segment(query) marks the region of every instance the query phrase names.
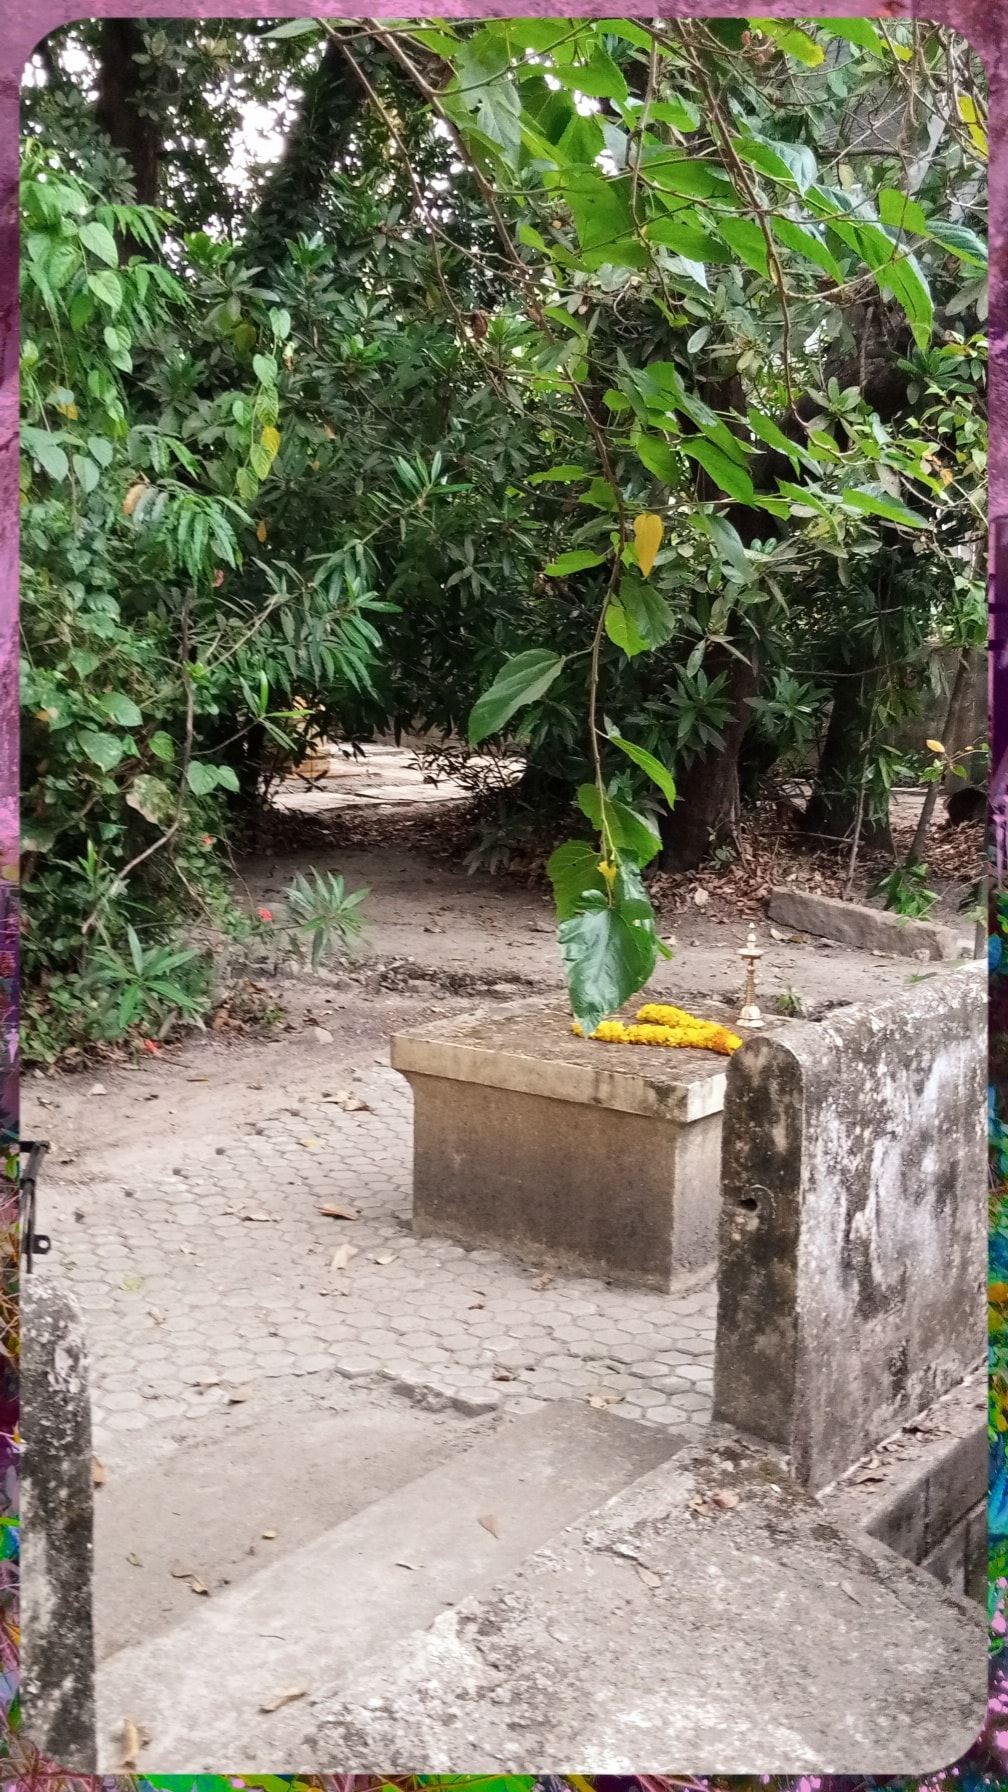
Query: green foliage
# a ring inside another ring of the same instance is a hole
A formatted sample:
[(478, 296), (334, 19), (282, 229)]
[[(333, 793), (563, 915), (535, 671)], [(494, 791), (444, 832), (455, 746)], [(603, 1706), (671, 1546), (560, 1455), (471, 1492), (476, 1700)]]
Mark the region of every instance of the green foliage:
[(886, 908), (905, 918), (927, 918), (938, 901), (938, 894), (926, 887), (927, 866), (914, 860), (904, 865), (897, 865), (877, 882), (871, 893), (883, 896)]
[[(70, 57), (101, 58), (100, 25), (67, 25), (49, 41), (48, 73), (25, 96), (22, 499), (28, 979), (53, 989), (84, 971), (92, 934), (129, 962), (128, 925), (152, 948), (200, 906), (236, 925), (213, 848), (314, 738), (421, 725), (477, 744), (512, 735), (565, 805), (575, 790), (599, 844), (572, 842), (551, 860), (572, 996), (587, 1019), (654, 963), (655, 937), (640, 872), (657, 851), (652, 823), (721, 754), (742, 701), (763, 755), (815, 750), (839, 724), (844, 690), (862, 693), (837, 779), (882, 814), (898, 764), (883, 742), (927, 683), (929, 642), (972, 640), (979, 629), (986, 452), (983, 71), (945, 31), (901, 21), (671, 21), (503, 20), (349, 27), (337, 22), (142, 22), (131, 74), (159, 144), (162, 212), (133, 202), (130, 170), (103, 132)], [(281, 95), (293, 118), (281, 168), (232, 175), (242, 109)], [(94, 852), (97, 894), (74, 867)], [(650, 562), (635, 525), (653, 518)]]
[(286, 896), (287, 908), (299, 935), (309, 944), (312, 969), (318, 969), (325, 957), (336, 947), (345, 950), (360, 944), (365, 922), (359, 910), (370, 891), (363, 889), (348, 893), (342, 876), (313, 870), (309, 876), (298, 874)]

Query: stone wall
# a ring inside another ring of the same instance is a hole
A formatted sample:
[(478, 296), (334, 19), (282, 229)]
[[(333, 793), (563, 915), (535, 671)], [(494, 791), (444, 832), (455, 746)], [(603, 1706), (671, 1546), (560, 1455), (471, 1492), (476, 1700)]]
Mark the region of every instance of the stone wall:
[(928, 975), (893, 1001), (843, 1010), (823, 1023), (794, 1025), (779, 1037), (750, 1040), (730, 1063), (724, 1116), (714, 1417), (788, 1451), (795, 1477), (814, 1490), (833, 1480), (877, 1442), (956, 1383), (982, 1358), (985, 1349), (986, 1177), (984, 1141), (986, 967), (971, 964)]
[(95, 1675), (92, 1607), (93, 1539), (93, 1473), (87, 1357), (80, 1314), (74, 1301), (48, 1278), (36, 1273), (21, 1278), (21, 1454), (21, 1692), (25, 1734), (51, 1762), (62, 1768), (87, 1773), (95, 1769)]

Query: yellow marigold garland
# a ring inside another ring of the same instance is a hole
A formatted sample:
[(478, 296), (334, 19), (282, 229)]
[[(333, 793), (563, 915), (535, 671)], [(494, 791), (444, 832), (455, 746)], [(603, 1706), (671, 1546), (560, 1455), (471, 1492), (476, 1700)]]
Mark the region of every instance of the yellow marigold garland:
[[(646, 1004), (636, 1014), (637, 1025), (628, 1025), (619, 1021), (603, 1021), (590, 1037), (608, 1043), (623, 1043), (711, 1050), (728, 1056), (741, 1046), (742, 1040), (723, 1026), (702, 1020), (670, 1005)], [(576, 1021), (573, 1026), (574, 1034), (584, 1037), (580, 1027)]]

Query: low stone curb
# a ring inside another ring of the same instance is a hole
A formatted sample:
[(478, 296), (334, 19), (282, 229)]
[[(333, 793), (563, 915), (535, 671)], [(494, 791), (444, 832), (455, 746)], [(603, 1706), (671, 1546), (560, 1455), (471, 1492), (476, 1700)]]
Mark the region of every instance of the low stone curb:
[(952, 961), (972, 955), (971, 942), (954, 929), (924, 920), (912, 920), (891, 913), (817, 894), (779, 887), (771, 891), (768, 906), (769, 919), (783, 925), (859, 949), (934, 961)]

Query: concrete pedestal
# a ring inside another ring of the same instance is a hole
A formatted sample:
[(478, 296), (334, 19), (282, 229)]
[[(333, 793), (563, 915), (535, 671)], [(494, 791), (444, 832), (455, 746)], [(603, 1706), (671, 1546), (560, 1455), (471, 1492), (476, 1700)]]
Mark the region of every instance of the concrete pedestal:
[(392, 1036), (392, 1064), (409, 1079), (415, 1100), (413, 1225), (415, 1232), (508, 1251), (540, 1264), (600, 1276), (621, 1284), (667, 1290), (674, 1273), (700, 1268), (716, 1256), (720, 1181), (721, 1123), (728, 1060), (711, 1052), (609, 1044), (576, 1038), (565, 1003), (536, 998)]

